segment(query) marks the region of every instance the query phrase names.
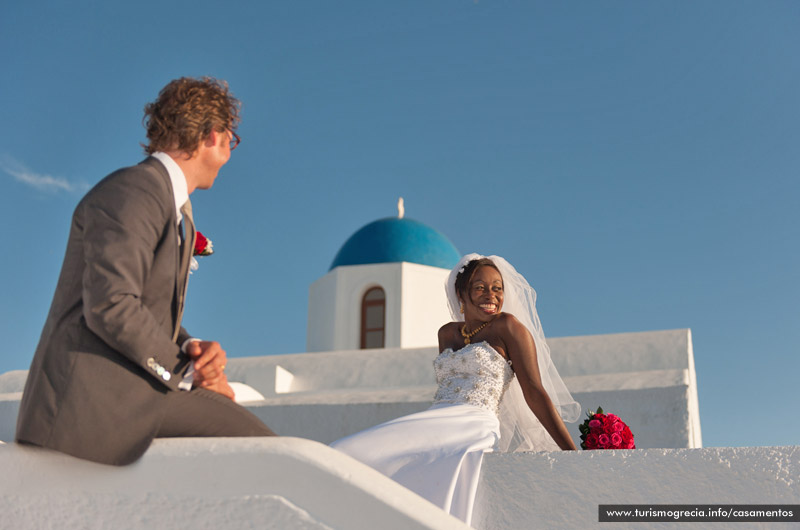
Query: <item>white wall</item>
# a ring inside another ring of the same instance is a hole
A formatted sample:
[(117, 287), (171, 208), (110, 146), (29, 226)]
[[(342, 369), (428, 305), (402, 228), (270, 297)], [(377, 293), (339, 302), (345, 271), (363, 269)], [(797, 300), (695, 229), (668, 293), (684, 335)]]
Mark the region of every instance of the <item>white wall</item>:
[[(247, 407), (279, 434), (309, 438), (326, 443), (390, 419), (428, 408), (435, 390), (432, 362), (437, 354), (437, 347), (322, 352), (230, 359), (227, 370), (229, 379), (250, 385), (266, 397), (265, 401), (248, 403)], [(632, 428), (639, 448), (701, 447), (699, 410), (688, 329), (667, 331), (550, 339), (554, 359), (575, 399), (587, 410), (602, 407), (621, 416)], [(0, 416), (0, 440), (12, 441), (25, 371), (0, 375)], [(578, 439), (577, 424), (568, 424), (569, 431)], [(602, 372), (588, 374), (587, 365)]]
[(800, 446), (768, 447), (597, 451), (486, 455), (472, 523), (478, 528), (489, 530), (540, 528), (581, 529), (598, 527), (604, 529), (656, 528), (693, 530), (712, 527), (741, 529), (789, 527), (772, 523), (705, 524), (701, 522), (683, 523), (598, 523), (598, 504), (800, 504)]
[(441, 268), (404, 262), (380, 264), (345, 266), (335, 268), (310, 286), (309, 293), (307, 336), (307, 348), (309, 352), (359, 349), (360, 344), (361, 306), (363, 297), (368, 289), (378, 286), (384, 289), (386, 296), (386, 327), (385, 344), (387, 348), (433, 346), (437, 345), (437, 330), (450, 319), (443, 287), (449, 271)]
[[(466, 526), (380, 474), (341, 453), (311, 441), (292, 438), (211, 438), (157, 440), (139, 462), (123, 468), (94, 464), (44, 450), (0, 444), (0, 528), (118, 528), (150, 530), (154, 528), (187, 528), (313, 530), (332, 529), (417, 529), (466, 530)], [(489, 530), (515, 530), (533, 528), (663, 528), (669, 530), (707, 528), (701, 523), (676, 523), (598, 524), (598, 504), (752, 504), (800, 504), (800, 446), (779, 447), (487, 454), (483, 464), (473, 522), (475, 528)], [(772, 528), (776, 525), (737, 523), (736, 529)]]
[(562, 376), (573, 376), (645, 371), (649, 370), (690, 369), (694, 374), (694, 366), (690, 359), (693, 354), (691, 347), (691, 332), (688, 328), (671, 330), (564, 337), (547, 339), (553, 355), (553, 360)]
[(265, 396), (275, 396), (275, 374), (278, 365), (294, 376), (292, 392), (324, 392), (333, 390), (378, 389), (435, 384), (432, 363), (437, 353), (435, 346), (426, 348), (404, 349), (399, 348), (322, 352), (229, 359), (226, 371), (230, 380), (242, 382), (254, 387)]
[[(235, 360), (228, 365), (231, 378), (252, 385), (269, 399), (263, 404), (253, 404), (249, 407), (277, 432), (306, 437), (328, 443), (342, 436), (398, 416), (427, 408), (435, 389), (432, 364), (438, 349), (430, 348), (363, 350), (277, 356)], [(568, 387), (585, 411), (600, 406), (621, 416), (632, 427), (639, 448), (673, 448), (702, 446), (690, 330), (662, 331), (549, 339), (554, 359)], [(274, 392), (275, 366), (281, 366), (295, 376), (293, 392), (278, 394)], [(572, 424), (567, 426), (578, 439), (577, 425)], [(315, 406), (325, 407), (324, 421)], [(314, 421), (303, 422), (306, 415)]]
[(80, 528), (145, 530), (187, 528), (304, 530), (359, 529), (467, 530), (464, 524), (375, 471), (336, 451), (315, 442), (293, 438), (192, 438), (157, 440), (138, 463), (122, 468), (91, 463), (49, 451), (16, 445), (0, 445), (0, 468), (4, 477), (0, 484), (0, 528)]
[(341, 268), (336, 268), (314, 282), (309, 289), (307, 328), (306, 350), (310, 352), (329, 350), (337, 343), (335, 332), (341, 319), (340, 312), (347, 309), (342, 305), (337, 307), (336, 302), (338, 293), (337, 289), (338, 285), (337, 279)]
[(18, 413), (21, 397), (28, 371), (26, 370), (16, 370), (0, 374), (0, 441), (13, 441), (16, 428), (16, 420)]
[[(679, 371), (689, 385), (696, 384), (690, 329), (555, 338), (548, 338), (553, 360), (562, 376), (571, 378), (583, 388), (606, 388), (615, 385), (621, 387), (642, 384), (656, 384), (665, 375), (671, 382)], [(299, 377), (313, 382), (305, 390), (361, 387), (410, 386), (434, 383), (432, 362), (438, 352), (435, 342), (428, 347), (330, 351), (315, 353), (279, 355), (230, 359), (228, 370), (233, 380), (239, 380), (254, 386), (265, 395), (274, 392), (268, 387), (274, 384), (274, 366), (281, 365)], [(635, 374), (649, 372), (651, 377), (637, 377), (626, 384), (627, 376), (613, 379), (614, 374)]]
[(0, 442), (3, 441), (9, 442), (14, 440), (14, 436), (16, 429), (16, 421), (19, 409), (22, 392), (0, 394)]
[[(435, 385), (415, 387), (405, 387), (369, 390), (342, 390), (327, 392), (294, 394), (268, 398), (263, 402), (247, 403), (248, 409), (270, 426), (275, 432), (285, 435), (307, 438), (326, 443), (332, 442), (342, 437), (395, 418), (428, 409), (435, 391)], [(619, 414), (633, 430), (638, 448), (686, 448), (692, 443), (687, 403), (688, 386), (677, 385), (616, 391), (573, 392), (573, 397), (585, 408), (595, 409), (600, 403), (607, 411)], [(578, 422), (566, 424), (576, 444), (580, 444)]]
[(428, 346), (438, 346), (438, 331), (440, 327), (452, 320), (447, 305), (447, 299), (444, 288), (450, 270), (411, 263), (402, 263), (402, 278), (401, 341), (400, 346), (404, 348), (412, 348)]
[[(659, 449), (651, 447), (688, 447), (699, 442), (699, 418), (691, 336), (687, 329), (655, 332), (550, 339), (554, 359), (577, 400), (586, 408), (601, 406), (620, 415), (633, 429), (640, 450), (511, 454), (488, 454), (484, 462), (475, 518), (477, 528), (497, 529), (540, 528), (583, 528), (596, 525), (598, 503), (800, 503), (800, 447), (768, 448)], [(129, 528), (185, 527), (318, 529), (327, 528), (463, 528), (424, 501), (354, 461), (310, 440), (284, 439), (204, 439), (158, 440), (138, 464), (121, 469), (82, 462), (65, 456), (15, 445), (0, 445), (0, 527), (58, 527)], [(427, 407), (435, 388), (432, 369), (436, 347), (425, 348), (341, 351), (231, 359), (227, 370), (232, 379), (249, 383), (266, 397), (247, 406), (279, 433), (329, 442), (374, 424)], [(0, 440), (11, 441), (25, 370), (0, 375)], [(697, 529), (697, 524), (655, 523), (636, 527)], [(277, 372), (291, 379), (282, 392), (276, 391)], [(736, 524), (737, 529), (764, 528), (768, 525)], [(604, 522), (603, 528), (630, 528)], [(577, 437), (577, 425), (569, 424), (570, 431)]]

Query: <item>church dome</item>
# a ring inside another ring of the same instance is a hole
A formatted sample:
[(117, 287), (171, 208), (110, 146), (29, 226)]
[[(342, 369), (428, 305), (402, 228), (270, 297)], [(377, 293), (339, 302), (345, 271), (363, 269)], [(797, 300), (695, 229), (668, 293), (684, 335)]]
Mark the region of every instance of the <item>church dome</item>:
[(339, 266), (402, 262), (408, 262), (449, 269), (457, 264), (461, 256), (453, 244), (440, 232), (420, 222), (408, 218), (391, 217), (377, 220), (364, 226), (352, 235), (339, 250), (330, 267), (329, 271)]

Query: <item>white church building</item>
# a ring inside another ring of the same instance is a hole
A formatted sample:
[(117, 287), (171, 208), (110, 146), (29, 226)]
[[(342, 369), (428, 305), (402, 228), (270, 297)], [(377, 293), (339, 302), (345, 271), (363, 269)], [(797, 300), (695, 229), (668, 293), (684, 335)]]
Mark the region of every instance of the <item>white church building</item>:
[[(0, 471), (7, 475), (0, 488), (0, 528), (10, 521), (43, 527), (60, 518), (81, 527), (152, 528), (157, 509), (167, 523), (155, 527), (278, 528), (466, 528), (464, 524), (374, 471), (323, 444), (399, 416), (428, 408), (436, 391), (432, 363), (437, 354), (437, 330), (450, 319), (444, 291), (445, 278), (462, 255), (444, 235), (425, 224), (401, 216), (369, 222), (346, 241), (332, 261), (329, 271), (309, 287), (307, 353), (229, 359), (227, 373), (236, 384), (237, 399), (283, 437), (275, 439), (157, 439), (141, 461), (126, 468), (113, 468), (11, 443), (26, 371), (0, 375)], [(553, 360), (570, 391), (585, 411), (599, 406), (620, 416), (632, 429), (638, 450), (541, 453), (489, 454), (485, 459), (473, 521), (476, 528), (582, 527), (596, 523), (598, 503), (797, 503), (800, 498), (800, 452), (796, 448), (702, 448), (696, 376), (690, 329), (548, 338)], [(579, 440), (578, 424), (567, 424), (577, 444)], [(588, 474), (602, 487), (586, 484)]]
[[(428, 408), (436, 388), (431, 362), (438, 354), (437, 331), (450, 319), (444, 287), (449, 272), (462, 256), (445, 235), (422, 223), (402, 216), (376, 220), (356, 231), (341, 247), (326, 274), (310, 285), (306, 353), (241, 359), (229, 363), (230, 378), (255, 388), (265, 399), (248, 405), (278, 432), (327, 442), (397, 416)], [(585, 410), (601, 407), (620, 416), (632, 427), (638, 448), (696, 448), (702, 446), (696, 379), (690, 330), (678, 330), (549, 339), (553, 359), (572, 394)], [(576, 425), (572, 430), (577, 441), (579, 434)]]

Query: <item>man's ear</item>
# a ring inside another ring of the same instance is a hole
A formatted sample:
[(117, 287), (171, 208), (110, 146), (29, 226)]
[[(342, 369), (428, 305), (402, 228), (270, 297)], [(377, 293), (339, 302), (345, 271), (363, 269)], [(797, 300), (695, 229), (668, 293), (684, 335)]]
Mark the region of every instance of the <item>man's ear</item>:
[(220, 133), (214, 129), (212, 129), (208, 136), (203, 140), (202, 139), (202, 144), (206, 147), (210, 148), (215, 146), (219, 140)]

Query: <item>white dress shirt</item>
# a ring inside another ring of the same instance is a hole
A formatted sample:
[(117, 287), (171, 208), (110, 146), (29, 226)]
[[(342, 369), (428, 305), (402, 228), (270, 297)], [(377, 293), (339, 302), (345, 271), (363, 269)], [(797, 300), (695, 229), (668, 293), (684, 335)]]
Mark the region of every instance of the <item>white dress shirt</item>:
[[(159, 151), (150, 155), (160, 161), (165, 167), (169, 175), (172, 186), (175, 204), (177, 224), (180, 225), (183, 218), (181, 208), (189, 199), (188, 187), (184, 173), (178, 164), (174, 161), (170, 155)], [(194, 368), (190, 366), (185, 376), (179, 385), (180, 390), (191, 390), (193, 382)], [(186, 347), (189, 342), (201, 340), (196, 338), (188, 338), (181, 346), (181, 350), (186, 354)]]

